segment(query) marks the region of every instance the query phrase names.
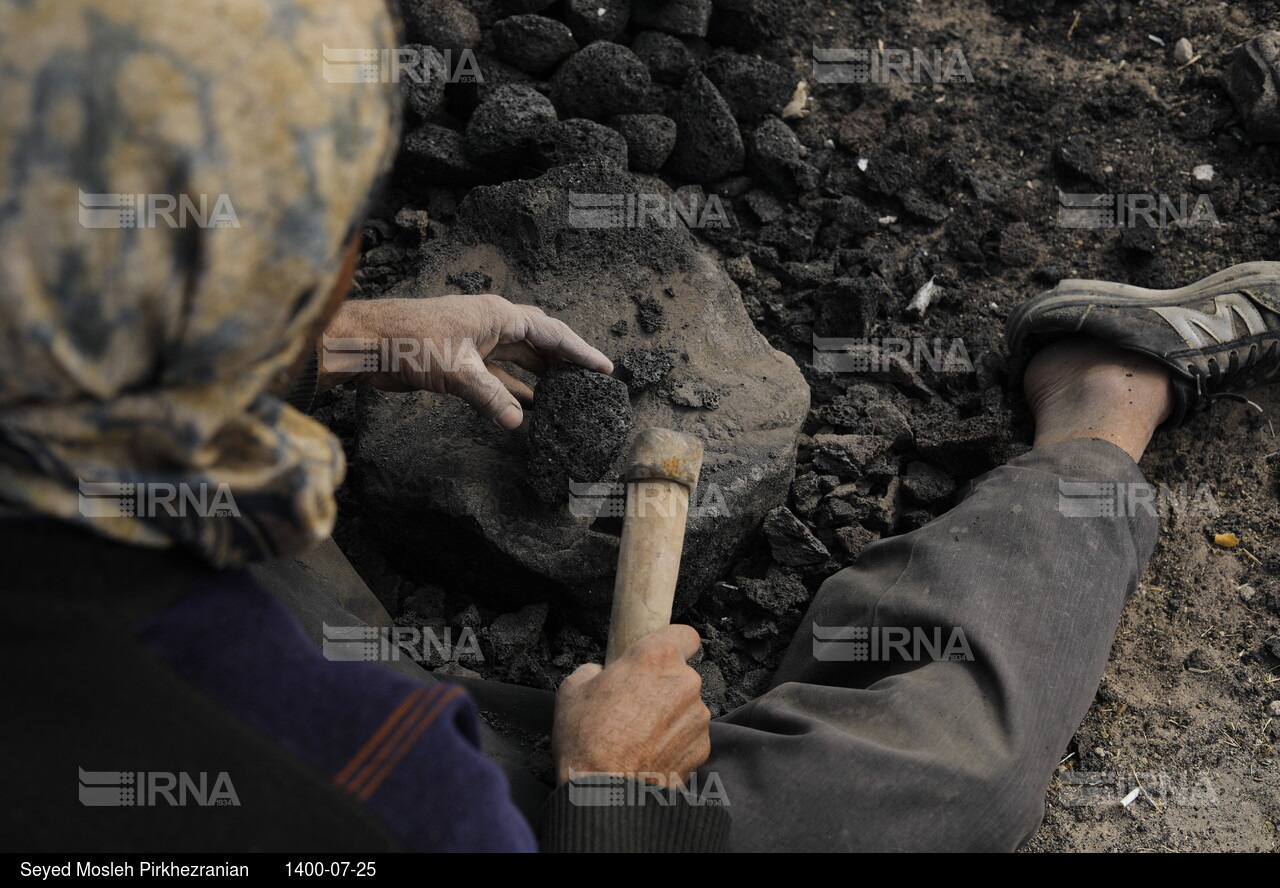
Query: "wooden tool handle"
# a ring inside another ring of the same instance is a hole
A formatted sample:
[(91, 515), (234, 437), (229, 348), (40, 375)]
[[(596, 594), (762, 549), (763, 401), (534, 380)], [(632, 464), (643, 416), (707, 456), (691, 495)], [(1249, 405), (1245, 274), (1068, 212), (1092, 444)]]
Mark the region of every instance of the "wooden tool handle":
[(683, 545), (689, 499), (689, 490), (675, 481), (645, 480), (627, 484), (628, 509), (621, 540), (615, 585), (611, 624), (605, 665), (612, 662), (639, 638), (670, 623)]
[(617, 566), (610, 632), (606, 657), (606, 667), (641, 637), (670, 623), (682, 552), (691, 492), (696, 486), (702, 460), (702, 444), (694, 437), (664, 429), (647, 429), (634, 442), (627, 467), (626, 510)]

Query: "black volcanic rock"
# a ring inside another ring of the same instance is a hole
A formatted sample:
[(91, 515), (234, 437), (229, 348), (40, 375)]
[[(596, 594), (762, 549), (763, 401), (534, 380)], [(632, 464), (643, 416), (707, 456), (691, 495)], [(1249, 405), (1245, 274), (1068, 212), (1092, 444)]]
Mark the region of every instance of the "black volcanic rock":
[(665, 167), (673, 174), (697, 183), (711, 183), (744, 169), (745, 151), (737, 123), (728, 105), (708, 78), (700, 72), (693, 72), (686, 79), (679, 94), (674, 114), (677, 130), (676, 143)]
[(565, 117), (583, 117), (602, 122), (615, 115), (632, 111), (642, 100), (650, 86), (651, 81), (647, 66), (629, 49), (617, 44), (602, 41), (589, 45), (566, 60), (556, 72), (551, 82), (551, 98)]

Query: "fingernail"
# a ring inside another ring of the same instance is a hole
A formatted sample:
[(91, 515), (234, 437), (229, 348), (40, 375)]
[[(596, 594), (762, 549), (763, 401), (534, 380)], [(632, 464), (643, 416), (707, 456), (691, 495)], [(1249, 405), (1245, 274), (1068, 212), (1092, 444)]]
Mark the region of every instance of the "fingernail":
[(516, 428), (521, 424), (523, 417), (523, 411), (517, 406), (513, 405), (509, 405), (498, 415), (497, 424), (506, 429), (512, 429)]

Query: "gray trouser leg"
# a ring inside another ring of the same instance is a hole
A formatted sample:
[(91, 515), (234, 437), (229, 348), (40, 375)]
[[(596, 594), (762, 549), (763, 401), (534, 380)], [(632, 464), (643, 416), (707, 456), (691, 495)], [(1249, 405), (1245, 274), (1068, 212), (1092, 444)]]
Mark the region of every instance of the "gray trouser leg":
[[(1043, 814), (1043, 791), (1100, 682), (1121, 611), (1154, 547), (1159, 522), (1140, 507), (1136, 517), (1069, 517), (1060, 506), (1060, 481), (1145, 483), (1134, 461), (1109, 442), (1069, 441), (1031, 452), (980, 478), (956, 508), (915, 532), (875, 542), (864, 550), (857, 564), (828, 579), (817, 595), (768, 693), (712, 724), (712, 756), (699, 775), (704, 787), (716, 773), (733, 814), (731, 841), (737, 850), (1013, 850), (1034, 832)], [(889, 643), (916, 629), (953, 642), (959, 629), (972, 659), (936, 658), (929, 646), (905, 652)], [(832, 630), (848, 627), (865, 637), (831, 641)], [(880, 644), (872, 660), (871, 635)]]

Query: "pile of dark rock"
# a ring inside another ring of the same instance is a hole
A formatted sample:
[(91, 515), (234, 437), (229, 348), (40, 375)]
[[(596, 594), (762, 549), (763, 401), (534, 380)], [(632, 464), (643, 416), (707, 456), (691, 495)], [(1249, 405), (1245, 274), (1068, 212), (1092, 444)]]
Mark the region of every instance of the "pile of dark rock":
[(410, 60), (400, 77), (410, 115), (402, 171), (425, 181), (474, 184), (530, 174), (591, 154), (602, 154), (641, 174), (661, 172), (691, 183), (711, 184), (755, 166), (766, 179), (785, 185), (814, 174), (800, 158), (802, 148), (779, 116), (799, 80), (790, 67), (739, 50), (761, 45), (789, 5), (778, 0), (507, 0), (411, 0), (403, 5)]

